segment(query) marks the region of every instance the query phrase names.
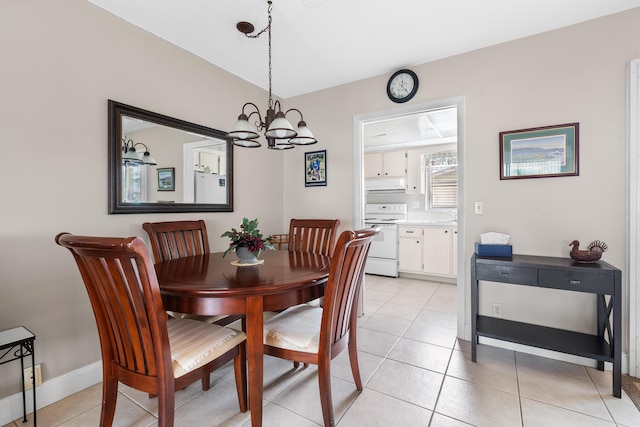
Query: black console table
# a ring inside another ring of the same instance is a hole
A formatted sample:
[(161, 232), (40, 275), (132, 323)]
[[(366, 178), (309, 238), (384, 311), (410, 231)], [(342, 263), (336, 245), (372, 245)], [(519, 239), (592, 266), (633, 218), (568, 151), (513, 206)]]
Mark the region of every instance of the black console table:
[(37, 425), (36, 420), (36, 397), (35, 374), (35, 366), (34, 345), (35, 335), (24, 327), (21, 326), (7, 330), (0, 331), (0, 364), (4, 364), (19, 359), (21, 363), (21, 369), (20, 376), (22, 380), (23, 414), (23, 422), (27, 422), (25, 385), (23, 373), (24, 371), (24, 358), (30, 355), (33, 372), (32, 373), (33, 405), (33, 423), (34, 427)]
[[(569, 258), (514, 255), (510, 258), (481, 257), (474, 253), (471, 259), (471, 303), (472, 325), (472, 361), (476, 362), (476, 352), (478, 340), (480, 336), (576, 355), (596, 360), (598, 369), (604, 371), (604, 362), (611, 362), (613, 366), (613, 396), (621, 398), (621, 271), (603, 260), (590, 264), (578, 263)], [(478, 315), (479, 295), (479, 284), (480, 280), (487, 281), (597, 294), (597, 332), (593, 335), (485, 316)]]

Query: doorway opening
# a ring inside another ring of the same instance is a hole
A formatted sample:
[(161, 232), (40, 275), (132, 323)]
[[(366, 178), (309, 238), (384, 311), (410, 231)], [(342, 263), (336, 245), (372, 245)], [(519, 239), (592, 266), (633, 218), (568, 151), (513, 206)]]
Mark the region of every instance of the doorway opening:
[[(359, 227), (364, 227), (364, 206), (367, 200), (365, 191), (364, 174), (365, 152), (372, 149), (365, 146), (365, 139), (371, 140), (375, 135), (376, 124), (385, 123), (385, 127), (391, 129), (393, 125), (418, 120), (427, 112), (455, 111), (455, 138), (448, 136), (433, 138), (453, 145), (457, 154), (458, 176), (458, 203), (456, 211), (458, 232), (457, 239), (457, 303), (458, 320), (457, 331), (458, 337), (469, 340), (471, 336), (470, 318), (465, 309), (467, 303), (465, 290), (467, 285), (466, 270), (466, 255), (464, 241), (464, 124), (464, 97), (455, 97), (413, 105), (405, 105), (387, 110), (357, 115), (353, 118), (354, 150), (353, 154), (354, 162), (354, 181), (355, 185), (354, 196), (354, 224)], [(398, 149), (403, 148), (411, 148), (411, 144), (424, 145), (428, 145), (425, 140), (413, 142), (406, 140), (397, 144)], [(380, 132), (378, 140), (383, 142), (384, 132)], [(376, 150), (390, 142), (378, 143)]]

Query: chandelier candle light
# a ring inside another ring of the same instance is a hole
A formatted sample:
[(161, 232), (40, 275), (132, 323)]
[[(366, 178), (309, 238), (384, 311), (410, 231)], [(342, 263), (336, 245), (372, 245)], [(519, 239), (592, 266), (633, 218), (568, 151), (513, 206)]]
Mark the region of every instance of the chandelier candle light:
[[(279, 100), (273, 101), (272, 96), (272, 51), (271, 47), (272, 1), (268, 1), (268, 23), (266, 27), (255, 35), (251, 35), (255, 27), (249, 22), (242, 21), (237, 24), (237, 29), (250, 38), (257, 38), (265, 32), (268, 32), (268, 69), (269, 99), (265, 117), (263, 119), (259, 109), (254, 103), (248, 102), (243, 105), (241, 113), (233, 128), (227, 135), (232, 141), (234, 145), (253, 149), (262, 145), (255, 139), (260, 136), (258, 132), (265, 130), (265, 134), (269, 149), (284, 150), (294, 148), (294, 145), (314, 145), (317, 141), (307, 126), (302, 114), (298, 109), (292, 108), (283, 113)], [(300, 119), (296, 130), (286, 118), (286, 115), (294, 111), (300, 115)], [(248, 121), (254, 114), (258, 116), (255, 126)], [(250, 111), (248, 115), (246, 110)]]

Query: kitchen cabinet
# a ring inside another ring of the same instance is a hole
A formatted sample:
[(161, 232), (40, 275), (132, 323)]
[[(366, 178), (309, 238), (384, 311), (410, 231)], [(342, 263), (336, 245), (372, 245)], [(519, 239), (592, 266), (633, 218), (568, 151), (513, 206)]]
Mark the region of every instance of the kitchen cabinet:
[(453, 229), (448, 227), (423, 227), (423, 273), (446, 276), (452, 276), (452, 267)]
[(406, 151), (389, 151), (391, 152), (368, 153), (364, 155), (364, 162), (365, 178), (400, 176), (406, 176)]
[(226, 157), (223, 152), (203, 151), (193, 150), (194, 168), (197, 171), (220, 175), (226, 175)]
[(407, 150), (407, 187), (406, 194), (425, 194), (425, 180), (424, 169), (422, 166), (422, 155), (420, 150)]
[(452, 266), (451, 271), (452, 276), (457, 277), (458, 265), (457, 261), (458, 259), (458, 233), (457, 228), (454, 228), (452, 234), (452, 255), (451, 262)]
[(418, 273), (426, 275), (456, 278), (457, 274), (457, 228), (450, 226), (436, 226), (432, 225), (418, 226), (407, 225), (398, 227), (398, 270), (402, 272)]
[(419, 273), (422, 271), (422, 227), (407, 227), (401, 226), (398, 230), (398, 271), (416, 272)]

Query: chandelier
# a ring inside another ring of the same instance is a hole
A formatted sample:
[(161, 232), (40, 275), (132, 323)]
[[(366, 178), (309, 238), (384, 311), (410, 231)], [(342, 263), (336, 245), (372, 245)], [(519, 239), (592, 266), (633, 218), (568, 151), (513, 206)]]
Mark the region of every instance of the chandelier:
[[(283, 113), (280, 102), (272, 100), (272, 51), (271, 47), (272, 1), (268, 1), (268, 23), (266, 27), (255, 35), (251, 35), (255, 29), (251, 23), (243, 21), (237, 24), (237, 29), (250, 38), (257, 38), (264, 33), (268, 32), (268, 76), (269, 92), (268, 107), (263, 120), (259, 108), (254, 103), (248, 102), (243, 105), (241, 114), (232, 129), (227, 135), (232, 141), (234, 145), (251, 148), (262, 146), (256, 139), (260, 136), (258, 132), (265, 131), (264, 136), (266, 137), (269, 149), (283, 150), (294, 148), (294, 145), (314, 145), (317, 141), (307, 126), (302, 114), (298, 109), (292, 108)], [(286, 117), (290, 112), (297, 112), (301, 118), (295, 130)], [(255, 124), (250, 123), (249, 119), (256, 114)]]
[[(122, 149), (123, 151), (122, 162), (126, 164), (134, 164), (153, 165), (157, 165), (157, 163), (150, 154), (148, 147), (143, 143), (134, 143), (130, 138), (127, 142), (123, 137), (122, 142)], [(135, 147), (139, 145), (144, 146), (144, 151), (141, 156), (137, 151)]]

